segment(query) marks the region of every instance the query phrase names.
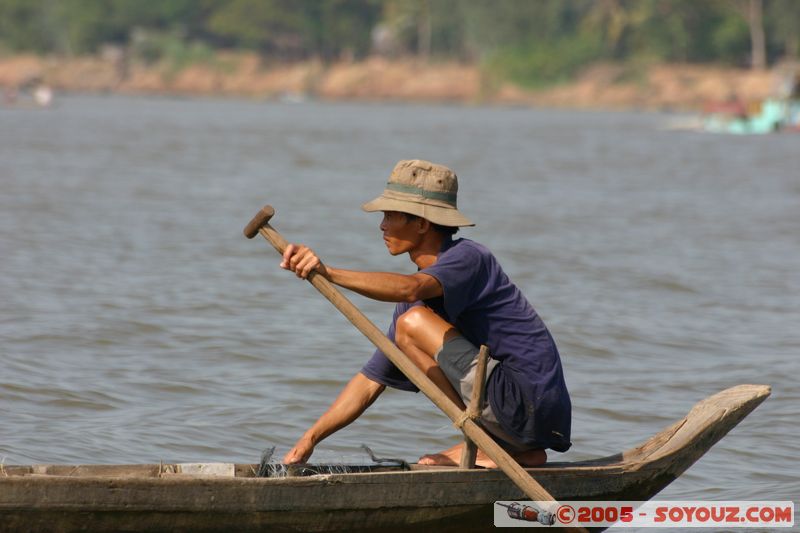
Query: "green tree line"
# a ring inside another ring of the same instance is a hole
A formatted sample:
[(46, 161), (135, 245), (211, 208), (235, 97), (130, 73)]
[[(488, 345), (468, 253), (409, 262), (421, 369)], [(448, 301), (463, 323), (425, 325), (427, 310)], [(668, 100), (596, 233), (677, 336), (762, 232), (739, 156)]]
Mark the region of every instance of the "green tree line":
[(600, 60), (639, 62), (673, 61), (703, 63), (710, 62), (761, 68), (787, 57), (795, 59), (800, 51), (800, 0), (112, 0), (0, 0), (0, 50), (66, 55), (95, 54), (108, 44), (136, 52), (144, 60), (156, 60), (171, 50), (210, 52), (220, 49), (252, 50), (276, 60), (360, 58), (377, 53), (392, 56), (414, 55), (424, 59), (453, 59), (484, 64), (506, 77), (525, 83), (568, 77), (584, 64)]

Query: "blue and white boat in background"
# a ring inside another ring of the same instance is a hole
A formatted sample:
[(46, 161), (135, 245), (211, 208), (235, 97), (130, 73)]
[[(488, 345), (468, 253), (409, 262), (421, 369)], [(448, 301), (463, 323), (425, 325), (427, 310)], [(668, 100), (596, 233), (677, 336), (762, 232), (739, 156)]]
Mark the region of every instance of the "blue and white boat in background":
[(784, 131), (800, 132), (800, 71), (786, 76), (778, 91), (778, 96), (766, 99), (754, 106), (748, 106), (735, 100), (730, 102), (709, 106), (702, 120), (702, 130), (717, 133), (742, 134), (761, 134)]

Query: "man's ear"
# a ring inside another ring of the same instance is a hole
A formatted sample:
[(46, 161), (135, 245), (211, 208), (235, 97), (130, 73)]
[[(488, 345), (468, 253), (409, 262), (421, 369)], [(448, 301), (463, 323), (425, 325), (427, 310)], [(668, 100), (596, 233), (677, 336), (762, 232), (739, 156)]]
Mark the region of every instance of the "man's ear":
[(423, 234), (427, 232), (431, 229), (431, 223), (427, 219), (420, 217), (417, 218), (418, 226), (418, 232), (419, 234)]

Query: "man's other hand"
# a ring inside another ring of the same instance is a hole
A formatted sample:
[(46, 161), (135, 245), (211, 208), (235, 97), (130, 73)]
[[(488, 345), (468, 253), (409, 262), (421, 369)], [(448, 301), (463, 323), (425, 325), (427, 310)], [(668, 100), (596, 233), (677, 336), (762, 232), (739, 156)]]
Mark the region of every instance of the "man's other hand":
[(283, 461), (284, 464), (289, 464), (306, 463), (314, 451), (314, 446), (304, 438), (297, 442), (293, 448), (284, 456)]

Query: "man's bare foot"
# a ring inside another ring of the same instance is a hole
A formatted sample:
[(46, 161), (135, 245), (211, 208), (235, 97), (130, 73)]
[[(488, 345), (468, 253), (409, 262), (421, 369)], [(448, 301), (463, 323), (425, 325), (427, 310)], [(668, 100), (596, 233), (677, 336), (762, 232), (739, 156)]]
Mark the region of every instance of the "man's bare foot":
[[(447, 466), (458, 466), (463, 448), (463, 442), (454, 446), (449, 449), (436, 454), (423, 455), (418, 461), (418, 464), (424, 465)], [(546, 462), (547, 458), (545, 450), (541, 449), (534, 449), (521, 452), (510, 453), (511, 457), (517, 461), (521, 466), (528, 467), (540, 466)], [(492, 469), (497, 467), (494, 461), (480, 450), (478, 450), (476, 461), (476, 466)]]

